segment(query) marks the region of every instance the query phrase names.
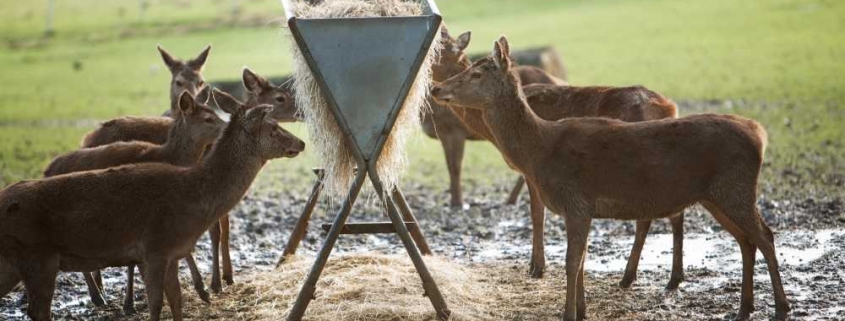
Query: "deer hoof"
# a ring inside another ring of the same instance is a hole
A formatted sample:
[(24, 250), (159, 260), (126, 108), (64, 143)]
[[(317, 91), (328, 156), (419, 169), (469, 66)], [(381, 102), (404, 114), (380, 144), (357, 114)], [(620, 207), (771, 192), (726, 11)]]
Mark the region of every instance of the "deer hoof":
[(129, 316), (133, 315), (137, 312), (134, 307), (134, 304), (130, 304), (124, 305), (123, 308), (124, 315)]
[(233, 285), (234, 283), (233, 278), (230, 274), (230, 276), (224, 276), (223, 278), (227, 285)]
[(531, 261), (529, 267), (529, 275), (533, 278), (538, 279), (543, 278), (544, 270), (544, 265), (537, 264), (536, 265), (534, 261)]
[(674, 291), (678, 289), (679, 288), (679, 284), (683, 281), (683, 277), (678, 278), (672, 277), (666, 287), (666, 291)]
[(197, 289), (197, 292), (199, 296), (202, 301), (209, 304), (211, 303), (210, 299), (210, 295), (209, 292), (204, 289)]
[(627, 289), (631, 287), (635, 279), (635, 277), (632, 277), (626, 274), (622, 279), (619, 284), (619, 287), (625, 289)]
[(106, 305), (106, 302), (104, 298), (100, 295), (92, 297), (92, 303), (97, 307), (101, 307)]
[(215, 279), (213, 280), (212, 281), (210, 287), (213, 293), (217, 294), (221, 293), (222, 289), (221, 281), (219, 279)]

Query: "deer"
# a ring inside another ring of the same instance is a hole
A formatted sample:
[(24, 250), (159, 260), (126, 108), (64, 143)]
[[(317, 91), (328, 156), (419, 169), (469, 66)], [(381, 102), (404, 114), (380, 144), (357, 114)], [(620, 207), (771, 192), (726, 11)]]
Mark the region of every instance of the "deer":
[(160, 145), (166, 142), (169, 130), (172, 124), (172, 116), (176, 115), (178, 99), (182, 92), (186, 91), (194, 97), (199, 90), (206, 85), (201, 75), (202, 70), (211, 49), (211, 45), (207, 46), (198, 56), (185, 62), (174, 57), (159, 45), (157, 48), (165, 64), (171, 73), (170, 96), (171, 101), (169, 110), (161, 117), (124, 117), (113, 119), (103, 123), (95, 130), (84, 137), (81, 147), (86, 148), (95, 147), (120, 141), (144, 141)]
[(702, 204), (721, 226), (736, 239), (742, 253), (743, 271), (740, 308), (736, 319), (747, 320), (754, 309), (753, 281), (756, 251), (761, 250), (767, 264), (775, 299), (777, 321), (786, 319), (790, 309), (778, 268), (773, 233), (763, 220), (756, 206), (757, 182), (767, 142), (767, 134), (762, 125), (750, 119), (732, 115), (706, 114), (641, 122), (626, 122), (614, 119), (591, 117), (548, 121), (539, 117), (530, 109), (511, 61), (508, 40), (503, 36), (496, 41), (491, 55), (474, 63), (470, 68), (431, 89), (432, 97), (442, 103), (483, 111), (485, 120), (508, 162), (518, 168), (531, 186), (535, 186), (542, 203), (556, 214), (563, 216), (567, 230), (565, 320), (583, 320), (587, 314), (584, 290), (584, 265), (590, 226), (593, 219), (644, 220), (672, 217), (695, 203)]
[[(464, 149), (466, 141), (483, 141), (483, 137), (465, 127), (448, 108), (430, 99), (431, 112), (423, 115), (421, 125), (424, 133), (431, 138), (439, 140), (443, 148), (449, 175), (450, 187), (449, 186), (450, 198), (449, 205), (453, 208), (464, 208), (461, 184), (461, 171)], [(444, 25), (441, 29), (441, 42), (442, 46), (439, 59), (432, 67), (432, 77), (435, 82), (443, 81), (457, 74), (469, 65), (469, 59), (465, 56), (464, 51), (467, 47), (471, 38), (471, 32), (466, 32), (453, 39)], [(559, 79), (534, 66), (518, 66), (517, 69), (521, 77), (525, 77), (524, 84), (538, 83), (559, 84), (566, 84), (564, 80)], [(452, 62), (459, 62), (459, 65)]]
[[(582, 87), (537, 83), (522, 86), (529, 106), (539, 117), (548, 120), (554, 120), (573, 117), (609, 117), (631, 122), (677, 117), (677, 105), (660, 94), (641, 86), (619, 87), (594, 86)], [(541, 278), (545, 268), (544, 236), (543, 238), (545, 209), (537, 194), (533, 196), (529, 189), (529, 208), (532, 225), (532, 251), (528, 274), (535, 278)], [(672, 272), (666, 290), (675, 290), (684, 279), (683, 266), (683, 213), (670, 218), (673, 231), (673, 257)], [(629, 288), (635, 280), (639, 261), (646, 238), (652, 222), (648, 219), (636, 223), (635, 240), (624, 275), (619, 284), (621, 288)], [(484, 120), (482, 112), (478, 110), (459, 108), (445, 105), (463, 125), (463, 126), (499, 148), (498, 144)], [(471, 65), (466, 55), (443, 55), (439, 62), (445, 68), (465, 70)], [(511, 197), (518, 194), (524, 181), (520, 175)], [(524, 70), (516, 68), (521, 81), (528, 78)], [(461, 42), (464, 48), (469, 43), (469, 32)], [(445, 34), (442, 39), (450, 39)]]
[[(289, 90), (283, 85), (276, 85), (245, 67), (242, 73), (243, 86), (248, 92), (247, 102), (241, 102), (229, 94), (216, 88), (212, 90), (214, 103), (223, 110), (236, 110), (240, 108), (253, 108), (260, 105), (272, 105), (270, 117), (280, 123), (300, 121), (294, 100)], [(230, 228), (228, 214), (210, 229), (210, 236), (212, 247), (212, 273), (211, 288), (214, 293), (222, 293), (222, 281), (228, 285), (234, 284), (230, 252)], [(222, 280), (221, 282), (221, 261), (222, 259)]]
[[(207, 147), (211, 145), (225, 126), (225, 122), (210, 108), (206, 105), (210, 94), (209, 87), (203, 87), (195, 99), (186, 91), (181, 94), (178, 103), (178, 113), (165, 144), (161, 145), (138, 141), (114, 143), (97, 147), (81, 149), (56, 157), (48, 166), (44, 173), (44, 177), (48, 177), (75, 172), (108, 168), (122, 165), (148, 162), (165, 163), (177, 166), (192, 166), (198, 163), (200, 158)], [(102, 294), (102, 283), (99, 271), (92, 273), (83, 273), (93, 303), (98, 307), (105, 304)], [(203, 301), (210, 304), (210, 296), (206, 290), (200, 273), (193, 256), (189, 255), (186, 259), (192, 275), (194, 288)], [(135, 314), (134, 303), (134, 264), (127, 267), (127, 287), (123, 308), (126, 315)], [(231, 114), (234, 109), (223, 109)]]
[(305, 143), (279, 126), (269, 115), (271, 108), (264, 106), (236, 111), (208, 154), (194, 167), (183, 167), (160, 163), (133, 164), (101, 170), (86, 171), (15, 183), (0, 191), (0, 256), (16, 273), (0, 274), (0, 285), (16, 279), (23, 282), (28, 295), (29, 307), (26, 314), (35, 321), (52, 320), (50, 309), (57, 272), (85, 272), (111, 266), (142, 265), (151, 320), (159, 321), (165, 295), (174, 320), (183, 321), (181, 293), (178, 275), (178, 260), (190, 254), (198, 238), (241, 200), (265, 163), (270, 159), (295, 157), (305, 149)]

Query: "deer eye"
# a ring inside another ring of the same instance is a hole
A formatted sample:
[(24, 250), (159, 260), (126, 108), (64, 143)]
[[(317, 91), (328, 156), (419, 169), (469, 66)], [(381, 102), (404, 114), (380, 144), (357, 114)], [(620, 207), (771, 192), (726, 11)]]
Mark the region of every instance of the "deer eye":
[(196, 87), (203, 87), (205, 85), (204, 81), (200, 80), (197, 83)]
[(478, 79), (482, 77), (482, 73), (477, 71), (473, 71), (475, 72), (472, 72), (470, 76), (471, 76), (472, 79)]
[(179, 80), (175, 81), (175, 85), (181, 87), (185, 84), (181, 81), (177, 81)]
[(285, 97), (283, 96), (277, 96), (276, 98), (275, 96), (275, 101), (280, 103), (285, 101)]
[(213, 124), (214, 122), (215, 121), (211, 118), (205, 118), (205, 123), (209, 124)]

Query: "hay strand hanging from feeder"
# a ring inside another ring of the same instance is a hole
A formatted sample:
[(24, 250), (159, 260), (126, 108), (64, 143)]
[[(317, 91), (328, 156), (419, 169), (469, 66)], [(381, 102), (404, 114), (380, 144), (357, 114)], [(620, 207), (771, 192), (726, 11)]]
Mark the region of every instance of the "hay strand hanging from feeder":
[[(336, 120), (307, 62), (297, 46), (291, 46), (293, 61), (293, 85), (297, 106), (307, 125), (312, 142), (311, 147), (327, 172), (324, 181), (325, 188), (329, 195), (344, 197), (350, 186), (356, 164), (354, 156), (354, 146), (344, 134)], [(419, 125), (421, 113), (428, 111), (426, 96), (431, 84), (431, 68), (440, 49), (439, 32), (437, 32), (405, 99), (395, 123), (386, 140), (381, 155), (377, 160), (376, 167), (385, 189), (389, 191), (398, 184), (407, 164), (407, 159), (404, 149), (407, 139)], [(312, 5), (304, 1), (293, 1), (294, 11), (299, 18), (348, 18), (404, 16), (417, 16), (423, 13), (422, 3), (415, 1), (389, 0), (331, 0)]]

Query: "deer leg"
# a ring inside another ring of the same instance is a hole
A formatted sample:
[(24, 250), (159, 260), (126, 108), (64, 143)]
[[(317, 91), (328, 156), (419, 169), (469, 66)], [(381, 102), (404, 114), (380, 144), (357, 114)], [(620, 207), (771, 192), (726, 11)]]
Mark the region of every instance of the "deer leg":
[(211, 290), (215, 293), (220, 293), (222, 290), (222, 285), (220, 273), (220, 268), (219, 255), (220, 247), (221, 227), (219, 221), (212, 225), (212, 226), (209, 230), (210, 237), (212, 250), (212, 265)]
[(184, 258), (189, 268), (195, 290), (203, 302), (210, 303), (210, 296), (205, 288), (203, 280), (196, 263), (191, 253)]
[(684, 214), (682, 212), (677, 215), (670, 217), (670, 221), (673, 229), (673, 259), (672, 270), (669, 282), (667, 285), (666, 289), (670, 291), (677, 289), (679, 285), (684, 279), (683, 254)]
[[(565, 220), (568, 243), (566, 257), (566, 268), (567, 288), (564, 315), (565, 321), (575, 321), (579, 320), (578, 298), (584, 296), (580, 292), (578, 279), (581, 274), (587, 246), (587, 241), (591, 220), (588, 218), (567, 216)], [(568, 213), (572, 213), (576, 215), (581, 214), (576, 212), (568, 211)]]
[(0, 257), (0, 298), (4, 297), (14, 289), (21, 281), (21, 279), (17, 272), (12, 265), (5, 262)]
[(126, 286), (126, 290), (124, 298), (123, 309), (125, 315), (132, 315), (136, 313), (136, 311), (134, 308), (134, 277), (135, 265), (128, 265), (126, 273), (127, 277)]
[(450, 205), (453, 208), (463, 208), (461, 184), (461, 167), (464, 154), (464, 147), (466, 139), (465, 135), (453, 133), (448, 135), (439, 135), (440, 140), (445, 152), (446, 161), (450, 179), (450, 192), (451, 196)]
[(181, 321), (183, 317), (182, 314), (182, 299), (179, 278), (178, 260), (174, 260), (168, 267), (165, 275), (164, 284), (164, 290), (174, 321)]
[(27, 315), (34, 321), (48, 321), (52, 320), (51, 311), (51, 304), (55, 289), (56, 279), (59, 269), (59, 256), (55, 254), (30, 253), (26, 261), (18, 261), (17, 269), (24, 282), (28, 300)]
[(162, 309), (164, 285), (166, 271), (169, 264), (166, 260), (160, 259), (148, 259), (142, 273), (144, 280), (146, 290), (150, 316), (150, 321), (159, 321)]
[[(578, 320), (584, 320), (587, 314), (585, 294), (584, 279), (585, 275), (584, 268), (584, 263), (586, 259), (582, 259), (580, 270), (577, 281), (578, 295), (578, 301), (576, 306), (578, 310), (577, 314)], [(586, 256), (586, 247), (584, 256)]]
[(517, 179), (506, 201), (506, 204), (511, 205), (515, 205), (517, 202), (521, 193), (521, 191), (524, 185), (525, 185), (525, 181), (524, 177), (520, 175)]
[(233, 271), (230, 254), (230, 226), (229, 215), (227, 214), (220, 219), (221, 233), (221, 251), (222, 259), (223, 279), (228, 286), (234, 284), (233, 277)]
[(93, 304), (98, 307), (105, 306), (106, 302), (102, 294), (102, 286), (97, 283), (96, 275), (92, 272), (82, 272), (85, 282), (87, 286), (89, 295)]
[(528, 186), (529, 191), (530, 215), (532, 226), (532, 250), (531, 259), (529, 267), (529, 272), (532, 278), (542, 278), (544, 272), (545, 266), (544, 235), (545, 213), (545, 207), (540, 199), (538, 189), (530, 182)]
[(619, 284), (620, 288), (629, 288), (636, 278), (639, 261), (641, 257), (641, 254), (652, 220), (641, 220), (636, 222), (635, 233), (635, 239), (623, 277)]
[(754, 267), (756, 259), (756, 254), (757, 248), (744, 237), (738, 237), (736, 239), (740, 246), (743, 259), (743, 275), (740, 311), (738, 313), (736, 319), (739, 320), (745, 320), (749, 319), (751, 314), (754, 310), (753, 286), (745, 286), (748, 284), (753, 284), (754, 271)]
[(749, 315), (753, 310), (753, 261), (746, 263), (750, 259), (755, 259), (752, 253), (752, 247), (759, 249), (763, 254), (769, 269), (776, 305), (775, 320), (785, 320), (790, 310), (789, 304), (784, 292), (776, 258), (771, 230), (762, 222), (754, 201), (742, 201), (742, 197), (732, 196), (739, 200), (728, 198), (720, 203), (701, 202), (725, 229), (731, 233), (738, 241), (743, 252), (743, 277), (741, 306), (737, 318)]

